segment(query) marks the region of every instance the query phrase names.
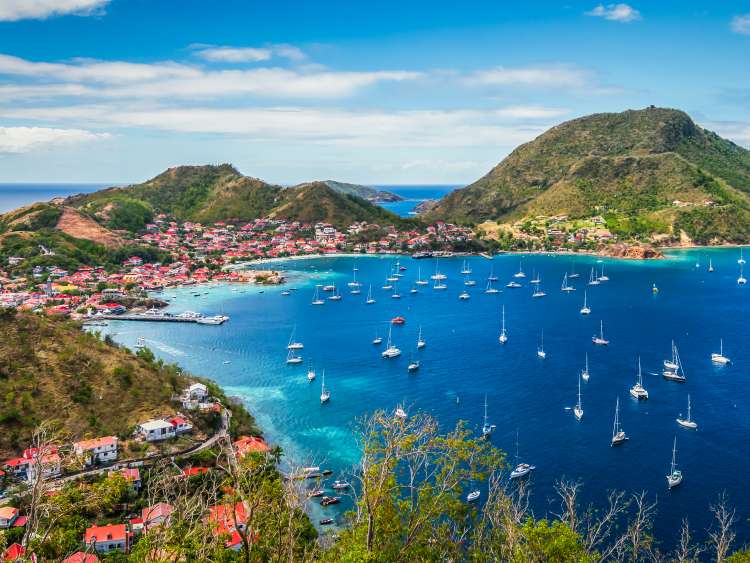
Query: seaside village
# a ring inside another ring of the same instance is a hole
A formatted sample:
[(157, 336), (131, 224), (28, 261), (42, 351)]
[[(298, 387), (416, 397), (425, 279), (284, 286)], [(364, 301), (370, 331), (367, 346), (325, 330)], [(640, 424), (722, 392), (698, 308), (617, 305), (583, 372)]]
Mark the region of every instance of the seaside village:
[[(65, 483), (75, 479), (83, 489), (92, 486), (91, 479), (122, 479), (129, 492), (130, 498), (138, 498), (142, 492), (141, 470), (162, 458), (174, 460), (176, 454), (192, 454), (212, 445), (217, 438), (224, 436), (224, 428), (212, 436), (189, 436), (195, 431), (189, 415), (178, 412), (169, 417), (145, 420), (138, 425), (133, 435), (124, 440), (114, 436), (104, 436), (63, 444), (49, 444), (25, 449), (21, 456), (0, 462), (0, 532), (11, 533), (7, 537), (15, 539), (0, 555), (0, 561), (35, 560), (34, 554), (28, 554), (19, 541), (28, 523), (28, 517), (8, 502), (12, 491), (43, 490), (45, 495), (58, 495)], [(121, 521), (112, 522), (111, 516), (103, 518), (107, 523), (89, 522), (80, 540), (81, 550), (65, 559), (65, 563), (92, 563), (100, 560), (96, 556), (114, 551), (128, 553), (141, 534), (162, 525), (168, 525), (173, 506), (163, 501), (144, 507)], [(218, 504), (207, 507), (206, 521), (215, 536), (223, 540), (226, 549), (239, 550), (242, 546), (240, 533), (246, 523), (245, 506)], [(206, 385), (196, 381), (172, 399), (187, 413), (211, 413), (219, 417), (226, 417), (225, 407), (211, 396)], [(238, 460), (252, 452), (266, 452), (270, 449), (261, 437), (241, 436), (231, 444), (232, 455)], [(176, 466), (175, 479), (198, 478), (214, 470), (211, 466), (190, 465), (183, 467)], [(142, 446), (140, 456), (132, 456), (133, 444)]]
[[(0, 306), (77, 317), (100, 314), (115, 315), (126, 313), (134, 302), (126, 297), (134, 292), (159, 291), (168, 287), (191, 286), (212, 281), (244, 283), (277, 284), (284, 280), (279, 273), (271, 270), (242, 269), (243, 264), (253, 260), (350, 252), (369, 254), (442, 251), (464, 248), (476, 236), (471, 229), (440, 222), (423, 230), (399, 231), (392, 227), (383, 227), (362, 222), (353, 224), (343, 231), (325, 223), (311, 224), (270, 219), (259, 219), (240, 226), (218, 222), (208, 226), (190, 222), (178, 223), (162, 215), (149, 224), (137, 242), (157, 248), (172, 257), (170, 263), (145, 263), (139, 255), (130, 257), (114, 270), (94, 265), (80, 266), (73, 272), (58, 266), (36, 266), (25, 275), (12, 275), (12, 271), (29, 271), (22, 267), (26, 257), (10, 256), (0, 267)], [(54, 252), (44, 248), (47, 261), (54, 261)]]

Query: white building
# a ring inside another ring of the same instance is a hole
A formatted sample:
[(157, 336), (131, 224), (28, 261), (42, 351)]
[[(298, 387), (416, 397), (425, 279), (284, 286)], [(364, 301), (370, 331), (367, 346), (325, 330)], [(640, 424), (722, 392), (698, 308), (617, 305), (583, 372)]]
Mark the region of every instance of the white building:
[(117, 460), (118, 454), (118, 438), (114, 436), (109, 436), (86, 440), (73, 443), (74, 449), (76, 455), (85, 459), (86, 466), (98, 463), (104, 463)]
[(201, 401), (205, 400), (208, 396), (208, 391), (206, 385), (199, 383), (194, 383), (188, 387), (187, 392), (187, 396), (191, 399)]
[(139, 431), (146, 441), (152, 442), (175, 438), (175, 427), (170, 423), (164, 420), (150, 420), (139, 425)]

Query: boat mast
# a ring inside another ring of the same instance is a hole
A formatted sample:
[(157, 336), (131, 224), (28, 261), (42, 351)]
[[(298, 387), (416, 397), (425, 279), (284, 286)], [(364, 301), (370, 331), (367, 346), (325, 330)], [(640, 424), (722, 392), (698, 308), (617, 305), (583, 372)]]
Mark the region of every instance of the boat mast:
[(618, 432), (619, 428), (619, 397), (617, 397), (616, 405), (616, 409), (613, 428), (613, 439), (615, 438)]

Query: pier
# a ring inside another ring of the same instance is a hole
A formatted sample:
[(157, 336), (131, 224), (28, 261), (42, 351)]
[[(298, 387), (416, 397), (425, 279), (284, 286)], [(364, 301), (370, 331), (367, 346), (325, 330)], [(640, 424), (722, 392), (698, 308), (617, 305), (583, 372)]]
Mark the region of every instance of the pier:
[(143, 314), (125, 313), (123, 314), (109, 314), (97, 315), (95, 319), (108, 320), (133, 321), (191, 323), (213, 325), (219, 325), (229, 320), (229, 317), (223, 316), (205, 317), (207, 316), (185, 316), (166, 314), (155, 315), (151, 314)]

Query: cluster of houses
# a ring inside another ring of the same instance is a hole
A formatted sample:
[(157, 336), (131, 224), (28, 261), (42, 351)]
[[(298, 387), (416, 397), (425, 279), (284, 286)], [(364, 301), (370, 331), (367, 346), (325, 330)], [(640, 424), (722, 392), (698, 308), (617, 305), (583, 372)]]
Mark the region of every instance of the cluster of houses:
[(541, 215), (530, 219), (526, 219), (516, 222), (511, 226), (510, 231), (515, 239), (529, 243), (547, 244), (553, 248), (564, 246), (571, 247), (604, 244), (616, 239), (615, 235), (607, 228), (605, 219), (599, 215), (583, 220), (572, 220), (566, 215), (551, 216)]

